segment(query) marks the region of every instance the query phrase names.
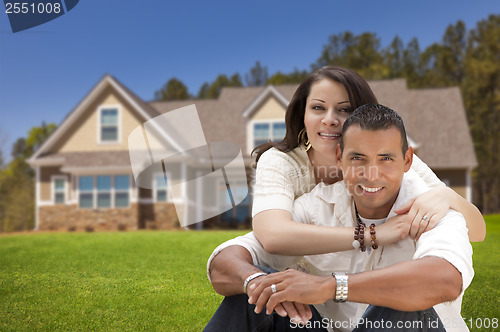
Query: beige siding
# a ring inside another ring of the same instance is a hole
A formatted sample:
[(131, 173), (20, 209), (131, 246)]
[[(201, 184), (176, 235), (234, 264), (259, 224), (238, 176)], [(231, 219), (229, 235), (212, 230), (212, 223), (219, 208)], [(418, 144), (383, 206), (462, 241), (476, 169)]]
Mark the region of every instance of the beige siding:
[(274, 97), (270, 97), (263, 103), (261, 107), (257, 110), (251, 120), (261, 120), (280, 119), (284, 119), (285, 113), (285, 109)]
[(467, 171), (463, 169), (457, 170), (441, 170), (435, 171), (436, 175), (444, 182), (448, 185), (459, 194), (465, 198), (466, 198), (467, 185), (466, 181), (466, 173)]
[[(58, 143), (53, 147), (51, 152), (66, 152), (97, 151), (124, 150), (128, 150), (128, 136), (133, 129), (142, 124), (143, 120), (140, 120), (136, 112), (132, 110), (132, 106), (111, 88), (107, 88), (93, 103), (88, 106), (84, 113), (74, 125), (66, 132), (65, 136), (60, 138)], [(99, 126), (99, 109), (103, 106), (118, 106), (120, 126), (118, 143), (99, 143), (99, 138), (98, 134)]]
[(62, 176), (66, 176), (66, 193), (68, 196), (68, 191), (71, 187), (71, 184), (69, 180), (69, 175), (65, 174), (60, 171), (60, 167), (56, 166), (50, 166), (45, 167), (40, 167), (40, 201), (52, 201), (52, 181), (51, 183), (52, 176), (58, 175)]
[(465, 187), (461, 187), (457, 186), (453, 187), (453, 185), (451, 188), (460, 195), (465, 198), (467, 198), (466, 194), (467, 188)]

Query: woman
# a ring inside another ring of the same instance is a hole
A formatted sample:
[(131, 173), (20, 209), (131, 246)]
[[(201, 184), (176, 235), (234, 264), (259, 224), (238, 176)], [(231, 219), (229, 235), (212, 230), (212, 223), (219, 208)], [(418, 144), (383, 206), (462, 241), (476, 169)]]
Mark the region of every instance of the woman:
[[(294, 199), (309, 191), (320, 182), (331, 184), (343, 179), (336, 165), (335, 152), (345, 120), (354, 109), (368, 103), (378, 103), (368, 84), (359, 74), (344, 68), (329, 66), (317, 70), (299, 85), (286, 111), (286, 135), (281, 143), (267, 143), (256, 148), (257, 156), (256, 182), (254, 186), (253, 217), (253, 228), (256, 236), (266, 250), (271, 253), (290, 255), (307, 255), (327, 253), (352, 249), (353, 228), (321, 227), (293, 222), (291, 212)], [(398, 241), (394, 234), (404, 237), (408, 234), (408, 228), (403, 225), (411, 221), (409, 236), (417, 239), (425, 230), (432, 229), (450, 207), (462, 213), (466, 219), (470, 241), (483, 241), (485, 234), (485, 226), (483, 217), (477, 208), (452, 190), (446, 187), (428, 167), (415, 155), (412, 167), (427, 184), (433, 189), (417, 198), (396, 212), (401, 215), (393, 218), (377, 228), (377, 239), (381, 245)]]

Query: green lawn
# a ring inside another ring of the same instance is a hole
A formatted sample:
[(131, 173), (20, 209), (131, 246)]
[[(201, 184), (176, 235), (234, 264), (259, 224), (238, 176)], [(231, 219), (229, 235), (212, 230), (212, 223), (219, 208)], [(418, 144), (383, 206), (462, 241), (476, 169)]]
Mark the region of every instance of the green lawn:
[[(206, 261), (213, 249), (220, 243), (244, 232), (240, 231), (166, 232), (139, 232), (99, 233), (49, 233), (0, 236), (0, 331), (25, 330), (144, 330), (199, 331), (203, 329), (220, 302), (222, 298), (213, 291), (206, 278)], [(487, 217), (488, 236), (483, 243), (474, 244), (474, 264), (476, 275), (465, 296), (462, 314), (467, 318), (500, 318), (500, 294), (494, 273), (499, 272), (500, 215)]]

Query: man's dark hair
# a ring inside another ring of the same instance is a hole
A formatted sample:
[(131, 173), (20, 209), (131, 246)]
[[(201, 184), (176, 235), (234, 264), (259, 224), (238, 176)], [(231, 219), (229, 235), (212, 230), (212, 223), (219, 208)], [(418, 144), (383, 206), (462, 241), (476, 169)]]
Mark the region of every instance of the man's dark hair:
[(358, 124), (362, 130), (386, 130), (392, 127), (394, 127), (398, 129), (401, 135), (403, 156), (405, 155), (408, 148), (408, 143), (405, 129), (403, 121), (399, 115), (393, 110), (385, 106), (378, 104), (366, 104), (359, 107), (348, 117), (343, 126), (342, 134), (340, 142), (341, 151), (343, 152), (344, 148), (344, 134), (349, 127)]

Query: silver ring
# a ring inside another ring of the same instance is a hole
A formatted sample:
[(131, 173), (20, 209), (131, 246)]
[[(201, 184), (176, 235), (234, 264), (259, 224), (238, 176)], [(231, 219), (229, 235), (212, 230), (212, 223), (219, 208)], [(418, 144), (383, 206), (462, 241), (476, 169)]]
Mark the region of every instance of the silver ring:
[(272, 292), (275, 293), (277, 292), (276, 285), (274, 284), (272, 284), (271, 287)]
[(425, 222), (429, 222), (430, 218), (427, 216), (423, 216), (422, 220), (427, 221)]

